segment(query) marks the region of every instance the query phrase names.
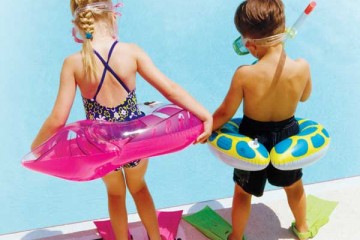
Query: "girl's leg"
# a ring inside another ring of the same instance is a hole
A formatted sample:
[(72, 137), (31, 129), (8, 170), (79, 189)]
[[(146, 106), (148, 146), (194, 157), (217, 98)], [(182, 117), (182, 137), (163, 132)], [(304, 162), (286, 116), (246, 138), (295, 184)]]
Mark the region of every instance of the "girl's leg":
[(251, 207), (251, 195), (244, 191), (241, 187), (236, 184), (235, 183), (235, 188), (234, 192), (232, 210), (232, 232), (229, 236), (228, 240), (242, 240), (248, 220), (250, 215)]
[(126, 187), (125, 183), (124, 176), (121, 170), (111, 172), (102, 178), (105, 184), (107, 189), (108, 199), (108, 206), (111, 224), (115, 235), (117, 240), (121, 240), (128, 239), (128, 229), (126, 203)]
[(296, 229), (300, 232), (306, 232), (308, 231), (308, 227), (306, 221), (306, 197), (305, 193), (301, 179), (288, 187), (284, 187), (287, 196), (288, 202), (288, 203), (293, 214), (295, 219), (295, 225)]
[(139, 165), (133, 168), (124, 168), (127, 187), (133, 198), (137, 208), (138, 213), (144, 225), (151, 240), (161, 240), (160, 236), (159, 227), (154, 204), (150, 193), (147, 186), (144, 178), (146, 171), (148, 163), (148, 159), (143, 159), (139, 164)]

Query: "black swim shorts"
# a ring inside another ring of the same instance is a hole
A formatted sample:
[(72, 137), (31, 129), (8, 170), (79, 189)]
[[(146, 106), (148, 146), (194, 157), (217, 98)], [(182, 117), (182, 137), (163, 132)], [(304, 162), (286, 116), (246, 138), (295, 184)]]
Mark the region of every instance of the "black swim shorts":
[[(264, 170), (256, 171), (246, 171), (238, 169), (234, 169), (233, 180), (237, 184), (246, 192), (255, 196), (262, 197), (267, 179), (271, 185), (283, 187), (289, 186), (302, 178), (302, 169), (291, 170), (287, 171), (277, 169), (270, 163)], [(239, 133), (250, 137), (254, 139), (257, 138), (259, 142), (265, 146), (269, 152), (277, 143), (285, 139), (298, 133), (299, 131), (299, 125), (294, 117), (278, 122), (260, 122), (244, 116), (239, 127)]]

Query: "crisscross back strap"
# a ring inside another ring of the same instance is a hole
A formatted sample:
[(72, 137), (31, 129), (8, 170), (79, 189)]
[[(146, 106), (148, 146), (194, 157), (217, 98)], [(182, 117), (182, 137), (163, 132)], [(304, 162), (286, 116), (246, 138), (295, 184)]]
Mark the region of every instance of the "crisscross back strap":
[(102, 75), (100, 83), (93, 99), (96, 100), (96, 98), (101, 88), (105, 78), (107, 71), (109, 71), (122, 86), (129, 94), (130, 92), (130, 90), (128, 88), (119, 77), (111, 67), (109, 66), (109, 62), (114, 49), (118, 41), (115, 41), (112, 45), (109, 51), (107, 61), (104, 60), (99, 53), (95, 50), (94, 51), (94, 52), (99, 59), (103, 64), (104, 65), (104, 69)]

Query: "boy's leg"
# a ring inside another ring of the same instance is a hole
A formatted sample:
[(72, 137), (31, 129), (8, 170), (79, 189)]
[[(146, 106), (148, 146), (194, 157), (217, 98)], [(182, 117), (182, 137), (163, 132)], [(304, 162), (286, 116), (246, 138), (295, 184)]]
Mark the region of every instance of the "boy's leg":
[(139, 165), (133, 168), (124, 168), (125, 173), (126, 183), (131, 194), (134, 200), (140, 217), (144, 225), (151, 240), (161, 240), (160, 235), (159, 227), (154, 204), (150, 193), (147, 186), (144, 178), (146, 171), (148, 163), (148, 159), (142, 159)]
[(232, 206), (232, 232), (229, 236), (228, 240), (242, 240), (248, 220), (250, 215), (251, 205), (251, 194), (248, 193), (244, 191), (241, 187), (236, 184), (235, 183), (235, 187)]
[(111, 224), (115, 235), (117, 239), (128, 239), (128, 229), (126, 203), (126, 187), (124, 178), (123, 174), (121, 170), (111, 172), (102, 178), (105, 184), (107, 189), (108, 199), (108, 206)]
[(284, 187), (287, 197), (288, 203), (293, 214), (295, 219), (295, 225), (296, 229), (300, 232), (306, 232), (308, 231), (308, 227), (306, 221), (306, 197), (302, 181), (301, 179), (291, 185), (287, 187)]

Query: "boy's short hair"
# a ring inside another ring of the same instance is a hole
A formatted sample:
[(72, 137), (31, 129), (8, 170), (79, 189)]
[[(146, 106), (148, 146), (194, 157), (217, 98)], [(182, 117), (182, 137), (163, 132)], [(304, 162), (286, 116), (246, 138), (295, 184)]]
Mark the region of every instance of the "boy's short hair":
[(235, 24), (238, 31), (244, 36), (254, 38), (254, 39), (266, 37), (281, 33), (285, 31), (285, 21), (284, 6), (281, 0), (246, 0), (240, 4), (236, 11), (234, 19)]

